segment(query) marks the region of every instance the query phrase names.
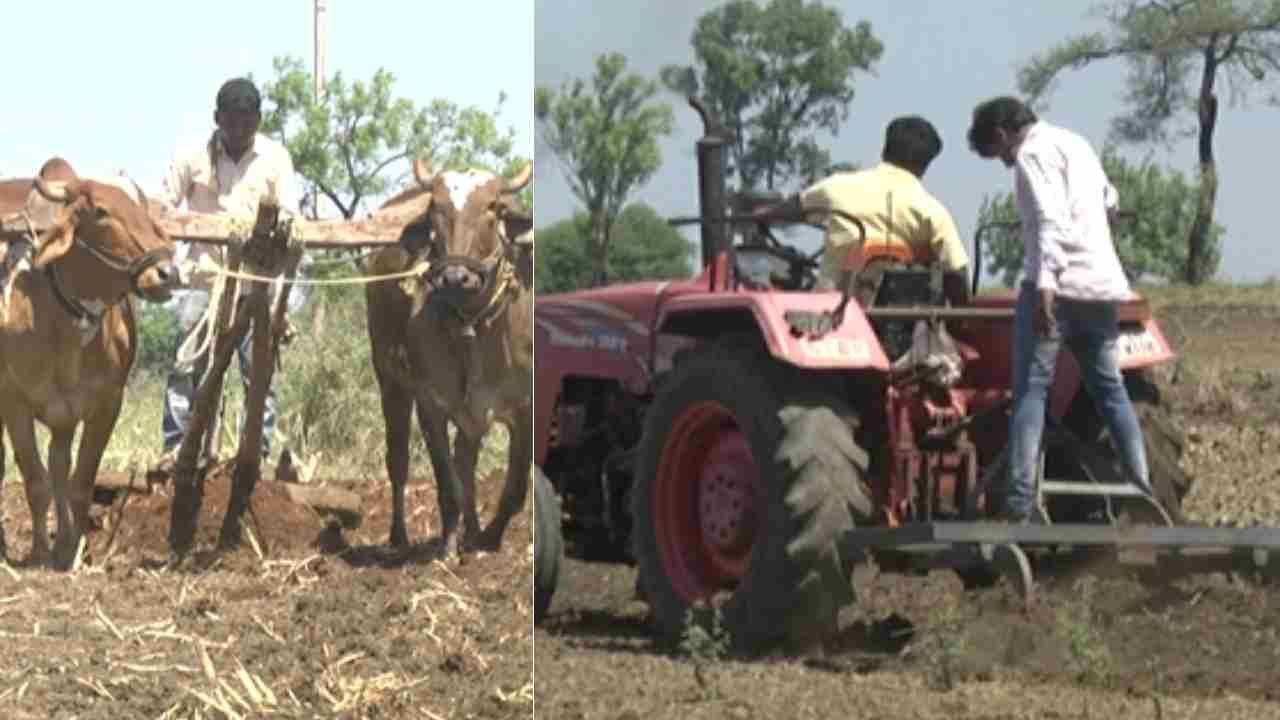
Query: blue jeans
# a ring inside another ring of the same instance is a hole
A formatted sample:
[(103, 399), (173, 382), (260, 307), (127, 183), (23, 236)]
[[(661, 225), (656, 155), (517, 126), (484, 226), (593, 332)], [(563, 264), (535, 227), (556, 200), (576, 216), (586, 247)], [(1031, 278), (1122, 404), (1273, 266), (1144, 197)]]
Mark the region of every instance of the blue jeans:
[(1005, 512), (1015, 516), (1026, 516), (1031, 512), (1035, 499), (1035, 479), (1045, 420), (1048, 393), (1052, 384), (1057, 357), (1064, 342), (1076, 359), (1084, 385), (1101, 417), (1105, 421), (1131, 480), (1150, 492), (1148, 468), (1141, 426), (1129, 398), (1118, 363), (1118, 304), (1111, 302), (1094, 302), (1057, 298), (1055, 304), (1056, 331), (1048, 337), (1039, 336), (1033, 327), (1038, 292), (1033, 286), (1023, 285), (1017, 301), (1013, 348), (1013, 410), (1009, 430), (1009, 473)]
[[(175, 367), (169, 373), (165, 390), (162, 426), (165, 453), (180, 445), (185, 434), (194, 403), (196, 391), (208, 367), (209, 357), (207, 351), (195, 360), (194, 367), (188, 372)], [(196, 290), (186, 292), (177, 302), (176, 311), (180, 333), (178, 342), (179, 348), (192, 333), (209, 303), (209, 292)], [(264, 458), (268, 456), (275, 423), (275, 404), (274, 391), (268, 387), (263, 418), (262, 453)], [(251, 376), (252, 322), (237, 351), (242, 384), (247, 395)]]

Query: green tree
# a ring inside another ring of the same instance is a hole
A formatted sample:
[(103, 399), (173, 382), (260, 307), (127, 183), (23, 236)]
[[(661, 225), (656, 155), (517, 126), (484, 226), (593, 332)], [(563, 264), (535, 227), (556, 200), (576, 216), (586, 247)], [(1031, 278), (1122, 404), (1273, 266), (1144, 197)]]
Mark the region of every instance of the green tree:
[(884, 50), (867, 21), (860, 21), (852, 28), (844, 26), (840, 12), (821, 3), (801, 0), (773, 0), (762, 6), (754, 0), (733, 0), (701, 16), (691, 37), (696, 61), (693, 66), (664, 66), (661, 75), (666, 86), (685, 95), (700, 95), (708, 108), (734, 136), (730, 145), (731, 171), (737, 174), (739, 190), (774, 189), (792, 181), (809, 182), (830, 164), (829, 153), (817, 144), (818, 130), (835, 133), (847, 117), (854, 94), (854, 71), (869, 72)]
[(609, 256), (613, 225), (628, 196), (647, 181), (662, 164), (657, 139), (672, 132), (674, 120), (670, 104), (653, 99), (659, 89), (657, 83), (635, 74), (625, 74), (626, 58), (618, 52), (598, 55), (590, 89), (584, 80), (577, 79), (562, 85), (559, 91), (540, 85), (535, 90), (535, 115), (540, 124), (544, 142), (565, 167), (565, 176), (571, 191), (585, 206), (589, 220), (589, 242), (587, 256), (591, 264), (593, 284), (602, 284), (608, 276)]
[[(1119, 193), (1122, 216), (1113, 226), (1113, 235), (1123, 267), (1130, 280), (1153, 278), (1174, 281), (1181, 278), (1187, 262), (1188, 247), (1183, 239), (1195, 220), (1201, 189), (1176, 169), (1164, 170), (1148, 157), (1139, 163), (1127, 161), (1111, 146), (1103, 149), (1101, 158), (1106, 174)], [(1024, 254), (1021, 240), (1016, 228), (1019, 218), (1012, 193), (984, 197), (978, 216), (978, 226), (994, 222), (1000, 225), (983, 236), (983, 265), (989, 275), (999, 274), (1006, 285), (1011, 285), (1020, 273)], [(1207, 269), (1210, 276), (1216, 271), (1221, 258), (1223, 227), (1215, 222), (1209, 233), (1207, 253)]]
[[(1047, 94), (1060, 71), (1111, 58), (1123, 58), (1129, 65), (1127, 112), (1113, 120), (1113, 137), (1126, 142), (1168, 142), (1179, 136), (1197, 136), (1199, 195), (1193, 222), (1186, 229), (1187, 253), (1181, 275), (1186, 282), (1196, 285), (1212, 277), (1215, 265), (1212, 244), (1213, 214), (1219, 180), (1212, 146), (1218, 111), (1217, 83), (1223, 78), (1243, 101), (1262, 84), (1268, 72), (1280, 69), (1280, 4), (1272, 0), (1180, 0), (1175, 2), (1148, 0), (1117, 0), (1099, 7), (1109, 23), (1109, 32), (1083, 34), (1066, 40), (1028, 62), (1018, 73), (1019, 88), (1034, 100)], [(1175, 122), (1187, 115), (1194, 117), (1194, 126)]]
[[(633, 203), (624, 208), (616, 219), (613, 231), (614, 237), (610, 253), (611, 280), (620, 282), (690, 277), (692, 246), (680, 232), (666, 223), (652, 207), (642, 203)], [(561, 292), (588, 287), (591, 283), (588, 246), (590, 235), (590, 220), (588, 214), (580, 212), (571, 218), (557, 222), (537, 232), (536, 292)]]
[[(513, 155), (514, 129), (499, 130), (495, 117), (506, 97), (501, 93), (494, 114), (474, 107), (463, 107), (444, 99), (436, 99), (419, 109), (411, 100), (393, 97), (394, 75), (380, 68), (369, 82), (347, 82), (339, 71), (326, 81), (318, 103), (313, 95), (312, 77), (297, 57), (274, 58), (275, 79), (263, 84), (264, 105), (263, 132), (281, 140), (290, 151), (297, 172), (304, 180), (305, 198), (303, 211), (309, 218), (319, 217), (319, 198), (326, 198), (346, 220), (354, 217), (364, 201), (373, 200), (403, 185), (411, 176), (411, 159), (421, 157), (435, 170), (480, 167), (509, 175), (527, 160)], [(399, 163), (397, 176), (389, 173)]]

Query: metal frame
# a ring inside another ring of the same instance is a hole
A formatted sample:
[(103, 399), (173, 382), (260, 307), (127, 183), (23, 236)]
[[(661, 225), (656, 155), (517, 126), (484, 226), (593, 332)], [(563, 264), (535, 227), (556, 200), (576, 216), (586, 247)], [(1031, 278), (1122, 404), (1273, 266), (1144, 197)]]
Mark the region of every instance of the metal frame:
[(1166, 582), (1190, 575), (1217, 572), (1233, 572), (1257, 576), (1270, 581), (1280, 580), (1280, 528), (1222, 528), (1206, 527), (1116, 526), (1082, 523), (1050, 525), (946, 521), (914, 523), (896, 527), (869, 527), (851, 531), (842, 538), (840, 551), (848, 558), (865, 551), (896, 554), (912, 569), (944, 569), (967, 570), (984, 568), (1008, 579), (1023, 598), (1029, 598), (1036, 586), (1030, 558), (1083, 547), (1102, 548), (1113, 551), (1109, 558), (1115, 568), (1145, 570), (1151, 581)]

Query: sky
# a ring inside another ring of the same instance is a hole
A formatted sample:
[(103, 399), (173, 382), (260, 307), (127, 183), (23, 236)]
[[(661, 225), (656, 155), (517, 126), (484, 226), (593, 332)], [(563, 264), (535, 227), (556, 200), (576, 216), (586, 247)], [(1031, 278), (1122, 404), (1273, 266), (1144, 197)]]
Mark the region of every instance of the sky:
[[(213, 108), (218, 87), (230, 77), (251, 73), (259, 84), (274, 77), (272, 57), (295, 56), (312, 72), (314, 0), (259, 0), (103, 2), (72, 0), (65, 2), (6, 2), (3, 53), (9, 68), (5, 73), (0, 176), (30, 176), (52, 155), (64, 156), (81, 175), (129, 173), (146, 191), (158, 190), (175, 153), (206, 142), (213, 128)], [(493, 112), (501, 91), (508, 96), (497, 119), (500, 129), (515, 128), (516, 154), (533, 156), (532, 0), (471, 0), (463, 2), (384, 0), (326, 0), (327, 76), (340, 70), (346, 80), (369, 81), (380, 67), (394, 75), (393, 93), (423, 107), (436, 97)]]
[[(872, 74), (857, 74), (850, 116), (836, 136), (819, 135), (835, 162), (855, 162), (864, 168), (878, 161), (886, 123), (895, 115), (920, 114), (931, 120), (943, 137), (944, 149), (925, 174), (925, 184), (952, 212), (963, 236), (970, 239), (983, 195), (1012, 190), (1012, 175), (997, 161), (984, 161), (968, 150), (965, 137), (974, 105), (992, 96), (1016, 93), (1015, 69), (1037, 52), (1070, 35), (1106, 27), (1087, 11), (1094, 3), (1011, 0), (827, 0), (850, 25), (865, 18), (886, 48)], [(535, 83), (554, 88), (574, 77), (590, 78), (597, 55), (612, 50), (626, 55), (629, 70), (653, 77), (663, 64), (691, 64), (694, 59), (690, 39), (697, 17), (721, 3), (711, 0), (641, 0), (625, 3), (584, 0), (535, 0)], [(1280, 242), (1270, 210), (1276, 202), (1275, 155), (1280, 139), (1280, 109), (1260, 102), (1233, 108), (1223, 93), (1214, 144), (1220, 180), (1215, 219), (1226, 227), (1220, 279), (1250, 283), (1280, 275)], [(1111, 119), (1121, 109), (1127, 68), (1122, 62), (1110, 61), (1063, 73), (1041, 118), (1080, 132), (1101, 149)], [(680, 97), (663, 93), (675, 110), (676, 130), (661, 143), (664, 167), (631, 198), (651, 205), (665, 216), (697, 214), (696, 167), (692, 148), (702, 129), (696, 113)], [(568, 216), (580, 207), (564, 182), (561, 168), (539, 137), (536, 152), (536, 214), (539, 227)], [(1194, 178), (1196, 154), (1193, 140), (1171, 146), (1128, 148), (1124, 154), (1137, 161), (1145, 156)]]

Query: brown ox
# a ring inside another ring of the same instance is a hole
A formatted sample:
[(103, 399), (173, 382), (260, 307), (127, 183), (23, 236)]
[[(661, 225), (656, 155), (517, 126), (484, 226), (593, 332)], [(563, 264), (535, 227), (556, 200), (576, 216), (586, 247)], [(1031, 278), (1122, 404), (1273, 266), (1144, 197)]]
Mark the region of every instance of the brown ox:
[[(382, 252), (372, 265), (375, 272), (403, 270), (421, 253), (432, 263), (423, 284), (411, 297), (399, 283), (370, 283), (366, 292), (369, 335), (386, 428), (386, 464), (393, 490), (390, 543), (398, 548), (408, 545), (404, 511), (404, 489), (408, 474), (410, 422), (415, 405), (436, 478), (445, 556), (458, 553), (457, 527), (460, 511), (463, 522), (462, 549), (498, 549), (511, 518), (526, 502), (532, 458), (532, 278), (517, 270), (522, 259), (511, 240), (530, 229), (533, 220), (521, 211), (513, 196), (531, 180), (532, 166), (527, 166), (513, 182), (486, 172), (446, 173), (430, 176), (420, 161), (413, 166), (418, 185), (384, 204), (377, 216), (407, 220), (400, 247)], [(506, 483), (492, 524), (480, 532), (475, 493), (475, 469), (482, 439), (494, 421), (506, 424), (510, 434)], [(447, 433), (449, 420), (457, 427), (452, 454)]]
[[(148, 300), (165, 300), (178, 277), (172, 263), (172, 241), (148, 214), (145, 197), (138, 188), (138, 201), (115, 185), (80, 179), (65, 161), (54, 159), (45, 164), (36, 178), (5, 182), (0, 193), (0, 215), (27, 209), (34, 217), (45, 213), (53, 223), (38, 237), (29, 269), (8, 276), (7, 297), (0, 296), (0, 425), (7, 429), (23, 479), (33, 524), (32, 562), (43, 563), (49, 559), (47, 516), (52, 494), (57, 520), (53, 564), (66, 568), (70, 563), (89, 524), (88, 511), (97, 470), (120, 411), (127, 376), (135, 357), (138, 342), (130, 293)], [(50, 430), (47, 471), (41, 463), (35, 437), (36, 420)], [(82, 422), (84, 426), (72, 477), (71, 450), (74, 433)], [(3, 473), (3, 448), (0, 444), (0, 478)]]

